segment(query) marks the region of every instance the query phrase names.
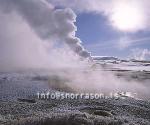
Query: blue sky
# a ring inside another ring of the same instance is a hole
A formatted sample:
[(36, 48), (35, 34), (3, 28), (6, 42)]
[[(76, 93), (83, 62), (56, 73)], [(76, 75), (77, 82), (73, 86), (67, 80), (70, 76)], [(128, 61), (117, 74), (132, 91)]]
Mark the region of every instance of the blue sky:
[[(109, 23), (108, 18), (103, 15), (91, 13), (83, 13), (77, 15), (77, 20), (76, 24), (77, 28), (77, 32), (76, 35), (83, 41), (83, 45), (93, 54), (91, 55), (110, 56), (116, 56), (122, 58), (127, 58), (130, 54), (132, 49), (136, 48), (145, 49), (150, 49), (150, 37), (150, 31), (139, 31), (135, 33), (130, 33), (119, 31), (111, 26)], [(116, 46), (117, 42), (123, 37), (130, 37), (131, 40), (139, 40), (139, 42), (137, 42), (134, 44), (125, 48), (120, 48)], [(141, 41), (138, 39), (142, 39)]]

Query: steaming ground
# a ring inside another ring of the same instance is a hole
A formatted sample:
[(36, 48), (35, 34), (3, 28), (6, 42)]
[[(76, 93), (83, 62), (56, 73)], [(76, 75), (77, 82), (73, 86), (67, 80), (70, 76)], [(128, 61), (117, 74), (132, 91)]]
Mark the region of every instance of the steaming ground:
[[(118, 61), (110, 59), (108, 60), (102, 59), (100, 60), (95, 60), (94, 65), (92, 65), (87, 69), (84, 68), (80, 71), (73, 69), (69, 71), (65, 69), (60, 71), (53, 70), (45, 71), (37, 70), (9, 72), (1, 72), (0, 75), (0, 124), (5, 125), (10, 124), (41, 125), (51, 124), (58, 125), (62, 124), (69, 125), (79, 125), (83, 124), (88, 125), (106, 124), (107, 125), (111, 124), (116, 125), (126, 125), (130, 124), (143, 125), (150, 125), (150, 111), (149, 94), (146, 90), (150, 89), (149, 88), (150, 79), (149, 62), (141, 62), (127, 61), (125, 62), (120, 60)], [(105, 92), (121, 90), (123, 86), (131, 84), (131, 89), (128, 85), (126, 90), (124, 87), (124, 90), (130, 91), (137, 92), (138, 96), (135, 98), (125, 96), (123, 100), (122, 98), (116, 99), (115, 98), (94, 100), (79, 99), (77, 100), (42, 100), (37, 98), (36, 93), (39, 92), (59, 92), (57, 91), (73, 93), (80, 92), (103, 92), (105, 89)], [(97, 77), (97, 73), (102, 74), (108, 75), (107, 79), (108, 78), (113, 78), (107, 80), (110, 84), (113, 80), (112, 85), (103, 84), (103, 81), (106, 82), (106, 77), (102, 80), (101, 76)], [(81, 78), (90, 77), (89, 74), (91, 75), (93, 82), (97, 81), (96, 88), (98, 89), (94, 89), (93, 84), (88, 83), (91, 79), (86, 78), (85, 81)], [(119, 87), (116, 82), (118, 89), (115, 88), (114, 80), (120, 84), (123, 82)], [(140, 86), (141, 87), (134, 86), (136, 90), (132, 91), (132, 83)], [(81, 85), (81, 81), (84, 82), (87, 81), (88, 85), (86, 87), (86, 82)], [(77, 75), (77, 71), (81, 75), (82, 72), (83, 77)], [(114, 76), (109, 76), (109, 73), (114, 74)], [(77, 76), (68, 75), (73, 73)], [(140, 69), (135, 68), (141, 66)], [(77, 78), (73, 80), (69, 78)], [(80, 82), (78, 87), (77, 82)], [(146, 91), (140, 91), (140, 89), (144, 90)], [(82, 88), (83, 85), (85, 89)], [(143, 66), (143, 70), (141, 69)], [(79, 89), (79, 85), (81, 88)], [(116, 76), (115, 78), (112, 77)]]

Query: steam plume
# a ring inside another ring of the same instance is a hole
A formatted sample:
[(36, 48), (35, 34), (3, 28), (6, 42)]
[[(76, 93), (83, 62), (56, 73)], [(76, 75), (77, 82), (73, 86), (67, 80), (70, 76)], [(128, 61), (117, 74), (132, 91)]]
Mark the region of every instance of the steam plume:
[(34, 30), (39, 37), (44, 40), (55, 39), (56, 39), (59, 41), (63, 41), (67, 44), (68, 44), (71, 49), (75, 52), (81, 56), (86, 58), (90, 57), (90, 53), (88, 52), (82, 47), (80, 39), (75, 37), (76, 27), (74, 24), (74, 23), (76, 20), (76, 16), (74, 12), (70, 9), (54, 9), (54, 7), (43, 0), (0, 0), (0, 8), (2, 8), (4, 12), (15, 11), (21, 15)]

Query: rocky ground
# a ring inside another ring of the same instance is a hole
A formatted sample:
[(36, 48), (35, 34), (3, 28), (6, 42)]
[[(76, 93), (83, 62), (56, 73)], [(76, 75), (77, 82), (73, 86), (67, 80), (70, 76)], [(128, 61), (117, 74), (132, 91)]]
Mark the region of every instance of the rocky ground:
[(52, 101), (36, 100), (34, 103), (33, 99), (31, 102), (28, 100), (9, 101), (1, 101), (0, 104), (0, 124), (3, 125), (150, 125), (150, 102), (146, 101), (130, 99), (131, 98), (128, 98), (124, 99), (111, 99), (91, 100), (93, 101), (85, 100), (68, 100), (62, 101), (50, 100)]

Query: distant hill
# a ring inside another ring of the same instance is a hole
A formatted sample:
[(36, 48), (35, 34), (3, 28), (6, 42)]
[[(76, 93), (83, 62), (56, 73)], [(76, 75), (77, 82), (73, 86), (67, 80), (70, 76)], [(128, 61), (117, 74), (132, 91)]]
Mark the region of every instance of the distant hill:
[(124, 60), (126, 59), (120, 59), (116, 57), (108, 56), (92, 56), (92, 59), (95, 61), (115, 61), (119, 62), (117, 61), (122, 62), (129, 62), (142, 63), (150, 63), (150, 61), (148, 60), (143, 60), (129, 59)]
[(121, 60), (116, 57), (103, 56), (92, 56), (93, 60), (114, 60), (118, 61)]

